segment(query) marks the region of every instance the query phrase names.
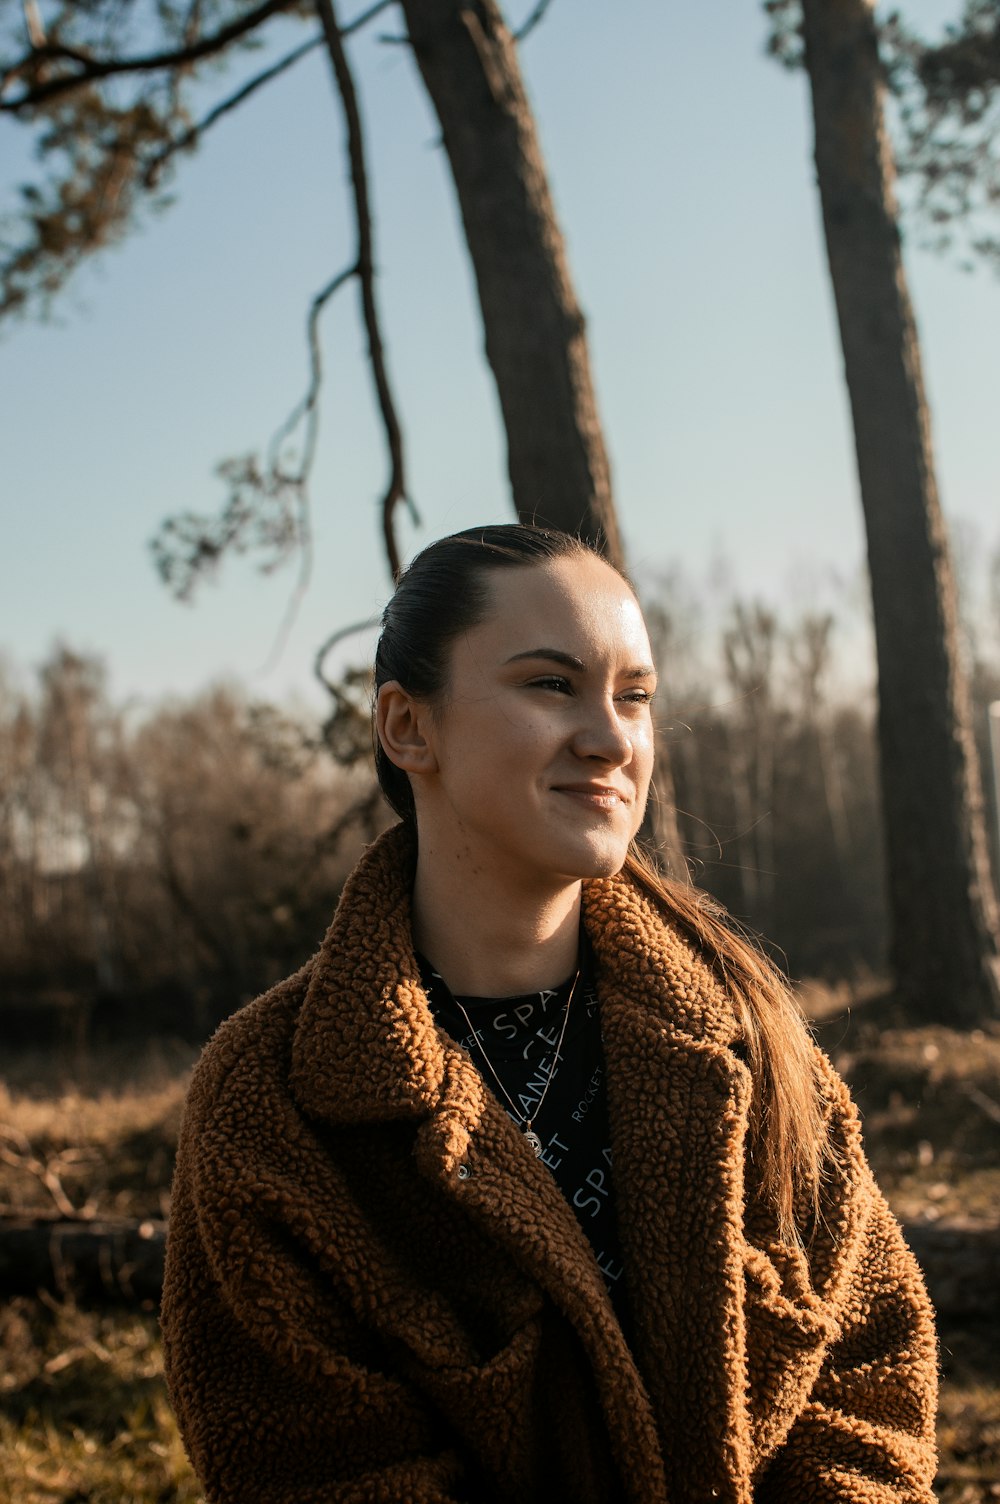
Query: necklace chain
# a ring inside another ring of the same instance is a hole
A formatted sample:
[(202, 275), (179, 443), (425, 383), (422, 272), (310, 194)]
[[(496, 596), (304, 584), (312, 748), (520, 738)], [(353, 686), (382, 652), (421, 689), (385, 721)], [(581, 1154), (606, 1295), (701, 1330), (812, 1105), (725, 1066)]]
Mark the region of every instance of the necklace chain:
[(540, 1113), (562, 1057), (562, 1051), (570, 1010), (580, 977), (582, 968), (578, 967), (566, 1002), (562, 1024), (555, 1053), (545, 1086), (532, 1115), (528, 1115), (518, 1110), (492, 1062), (465, 1008), (457, 997), (452, 994), (452, 999), (460, 1011), (469, 1029), (473, 1041), (478, 1047), (484, 1061), (510, 1107), (519, 1128), (536, 1156), (540, 1158), (543, 1152), (542, 1142), (533, 1129), (533, 1124)]

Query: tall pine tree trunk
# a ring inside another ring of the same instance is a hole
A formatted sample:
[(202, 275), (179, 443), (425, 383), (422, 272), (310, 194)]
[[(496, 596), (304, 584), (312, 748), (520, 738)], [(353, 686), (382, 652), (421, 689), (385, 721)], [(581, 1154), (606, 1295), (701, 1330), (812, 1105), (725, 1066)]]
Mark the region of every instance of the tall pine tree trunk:
[(884, 126), (881, 79), (872, 9), (864, 0), (802, 0), (805, 57), (812, 88), (817, 176), (851, 407), (867, 539), (878, 662), (880, 762), (887, 856), (892, 960), (900, 993), (913, 1017), (966, 1027), (1000, 1011), (997, 907), (988, 864), (980, 773), (971, 727), (969, 698), (959, 656), (954, 584), (938, 495), (916, 330), (903, 272), (893, 190), (893, 166)]
[(485, 330), (486, 353), (496, 381), (508, 443), (508, 462), (515, 507), (521, 520), (546, 523), (602, 541), (607, 555), (620, 565), (624, 558), (612, 497), (610, 471), (592, 383), (583, 318), (575, 296), (534, 123), (521, 76), (514, 42), (495, 0), (402, 0), (412, 48), (441, 126), (475, 274)]
[[(597, 542), (613, 562), (624, 567), (624, 554), (612, 495), (610, 469), (592, 382), (583, 316), (576, 300), (535, 125), (520, 73), (515, 43), (495, 0), (401, 0), (412, 48), (442, 129), (478, 290), (488, 359), (496, 382), (508, 444), (508, 463), (515, 509), (522, 521), (553, 525)], [(672, 779), (665, 751), (658, 762), (658, 800), (650, 803), (643, 834), (675, 878), (688, 877), (677, 826)]]

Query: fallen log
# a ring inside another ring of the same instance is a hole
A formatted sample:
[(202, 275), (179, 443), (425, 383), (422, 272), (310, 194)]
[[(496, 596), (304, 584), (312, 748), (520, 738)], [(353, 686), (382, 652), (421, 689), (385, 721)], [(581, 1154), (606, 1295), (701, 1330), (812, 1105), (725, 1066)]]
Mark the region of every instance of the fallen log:
[(904, 1234), (924, 1273), (930, 1295), (937, 1311), (950, 1319), (1000, 1318), (1000, 1223), (967, 1220), (904, 1224)]
[(160, 1220), (129, 1221), (48, 1219), (40, 1217), (0, 1218), (0, 1289), (8, 1294), (34, 1294), (41, 1289), (87, 1301), (142, 1303), (159, 1301), (163, 1278), (166, 1223)]
[[(41, 1289), (90, 1301), (158, 1302), (162, 1284), (167, 1225), (164, 1221), (93, 1221), (0, 1217), (0, 1291), (9, 1294), (32, 1294)], [(908, 1223), (903, 1230), (925, 1274), (930, 1294), (939, 1313), (950, 1319), (1000, 1317), (1000, 1224), (967, 1222)]]

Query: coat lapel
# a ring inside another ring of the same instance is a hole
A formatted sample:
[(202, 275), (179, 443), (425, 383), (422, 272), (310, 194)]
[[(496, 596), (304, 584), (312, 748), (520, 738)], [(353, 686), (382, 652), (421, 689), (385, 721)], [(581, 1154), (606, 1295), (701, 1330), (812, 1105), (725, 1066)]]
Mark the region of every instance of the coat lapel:
[[(587, 926), (597, 953), (612, 1132), (614, 1180), (635, 1326), (633, 1346), (654, 1403), (664, 1448), (669, 1496), (750, 1503), (755, 1468), (783, 1437), (775, 1418), (795, 1414), (808, 1395), (835, 1327), (827, 1308), (813, 1291), (802, 1253), (767, 1239), (756, 1247), (746, 1226), (744, 1177), (751, 1088), (750, 1074), (731, 1047), (739, 1038), (734, 1010), (706, 965), (633, 887), (618, 882), (587, 886)], [(632, 947), (622, 947), (622, 934), (634, 936)]]

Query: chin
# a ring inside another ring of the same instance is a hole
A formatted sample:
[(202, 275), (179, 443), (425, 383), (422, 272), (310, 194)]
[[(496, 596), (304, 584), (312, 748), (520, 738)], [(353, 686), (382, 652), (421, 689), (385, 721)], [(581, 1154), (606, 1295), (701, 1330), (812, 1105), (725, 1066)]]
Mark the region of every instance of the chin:
[(592, 870), (584, 875), (595, 878), (609, 878), (618, 874), (623, 868), (627, 854), (627, 848), (596, 861)]
[(630, 842), (615, 841), (596, 844), (582, 852), (578, 850), (571, 855), (567, 853), (566, 873), (572, 875), (574, 879), (605, 878), (612, 877), (621, 871), (627, 856)]

